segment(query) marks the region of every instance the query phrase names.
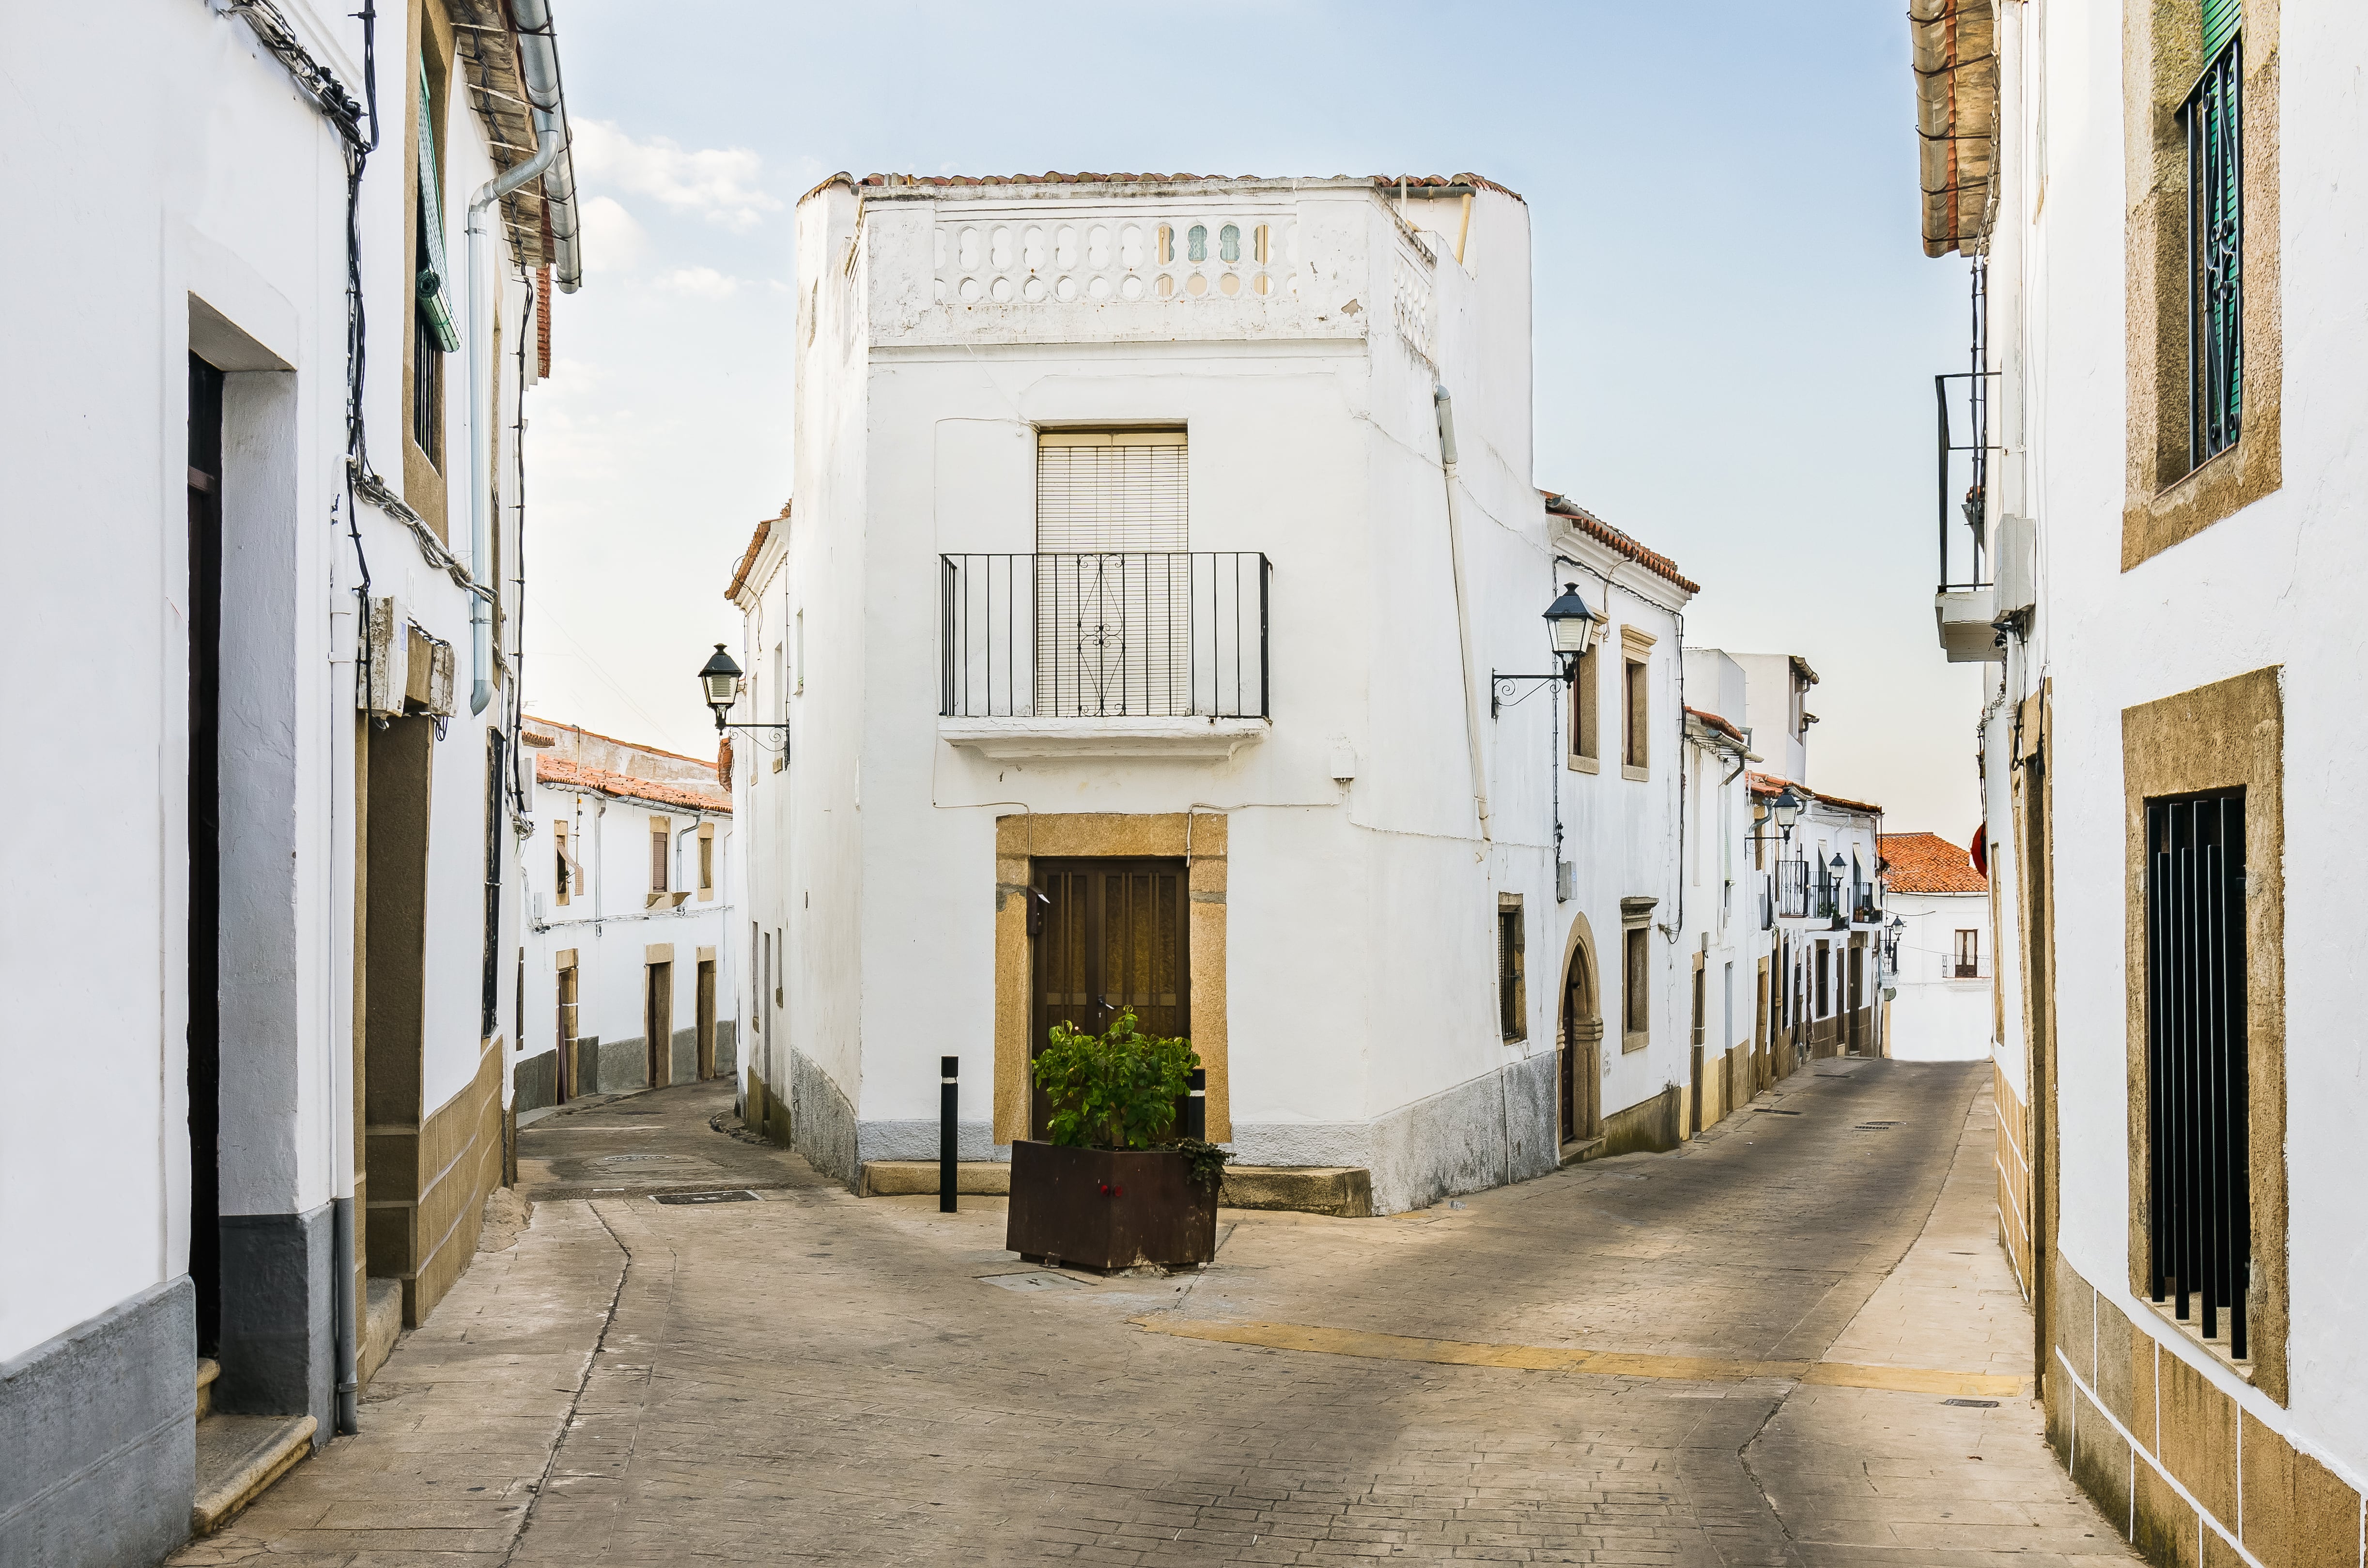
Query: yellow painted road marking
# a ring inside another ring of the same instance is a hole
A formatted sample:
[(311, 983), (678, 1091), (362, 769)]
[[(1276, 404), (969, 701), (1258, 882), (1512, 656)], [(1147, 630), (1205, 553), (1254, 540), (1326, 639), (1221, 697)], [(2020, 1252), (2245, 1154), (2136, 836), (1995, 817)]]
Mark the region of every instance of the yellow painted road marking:
[(1740, 1360), (1446, 1340), (1288, 1324), (1177, 1320), (1145, 1316), (1130, 1320), (1140, 1329), (1172, 1336), (1314, 1353), (1383, 1359), (1678, 1381), (1723, 1381), (1776, 1379), (1815, 1385), (1965, 1396), (2014, 1396), (2024, 1392), (2026, 1380), (1996, 1374), (1802, 1360)]

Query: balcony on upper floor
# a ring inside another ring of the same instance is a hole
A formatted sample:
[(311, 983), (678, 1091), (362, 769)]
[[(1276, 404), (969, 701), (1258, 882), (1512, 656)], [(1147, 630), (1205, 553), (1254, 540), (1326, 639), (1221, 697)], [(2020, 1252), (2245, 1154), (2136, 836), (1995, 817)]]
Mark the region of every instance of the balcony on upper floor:
[(941, 555), (941, 692), (939, 734), (948, 742), (995, 760), (1061, 757), (1220, 759), (1263, 737), (1270, 718), (1268, 631), (1271, 566), (1259, 552), (1104, 551), (1070, 553), (973, 553)]

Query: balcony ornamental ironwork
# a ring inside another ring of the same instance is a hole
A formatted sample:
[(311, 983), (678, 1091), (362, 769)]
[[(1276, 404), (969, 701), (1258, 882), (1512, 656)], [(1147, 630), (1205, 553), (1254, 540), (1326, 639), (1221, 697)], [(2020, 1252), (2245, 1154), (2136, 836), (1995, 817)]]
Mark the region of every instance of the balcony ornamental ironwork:
[(1779, 918), (1803, 919), (1811, 917), (1812, 896), (1808, 863), (1804, 859), (1778, 860), (1775, 869), (1775, 888), (1776, 914)]
[(1113, 551), (1076, 553), (968, 553), (941, 555), (941, 716), (970, 718), (1270, 718), (1268, 625), (1271, 568), (1259, 552)]

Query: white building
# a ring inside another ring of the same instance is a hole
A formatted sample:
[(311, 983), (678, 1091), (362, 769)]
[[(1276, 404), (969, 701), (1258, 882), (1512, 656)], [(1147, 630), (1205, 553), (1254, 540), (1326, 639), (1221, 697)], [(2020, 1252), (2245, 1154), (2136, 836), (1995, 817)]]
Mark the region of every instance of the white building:
[(2001, 1224), (2034, 1298), (2049, 1429), (2078, 1481), (2151, 1554), (2264, 1562), (2358, 1562), (2368, 1475), (2368, 1297), (2359, 1239), (2366, 1233), (2354, 846), (2364, 791), (2348, 729), (2368, 697), (2356, 626), (2368, 551), (2356, 521), (2368, 465), (2357, 252), (2368, 196), (2353, 174), (2368, 11), (2327, 0), (2037, 6), (1915, 3), (1928, 255), (1967, 254), (1987, 313), (1964, 380), (1949, 382), (1961, 463), (1944, 477), (1938, 626), (1952, 656), (1994, 664), (1983, 722), (1984, 835), (1998, 920)]
[(1990, 914), (1987, 879), (1973, 867), (1964, 849), (1930, 833), (1883, 835), (1877, 843), (1884, 863), (1885, 939), (1896, 955), (1888, 983), (1884, 1017), (1885, 1054), (1904, 1061), (1988, 1060), (1992, 1051), (1995, 990), (1989, 934)]
[[(745, 721), (787, 723), (787, 750), (747, 769), (735, 801), (749, 840), (748, 1116), (850, 1181), (863, 1161), (934, 1154), (939, 1055), (962, 1056), (964, 1158), (997, 1159), (1031, 1129), (1030, 1046), (1060, 1017), (1099, 1025), (1121, 1006), (1192, 1040), (1209, 1068), (1209, 1130), (1251, 1165), (1359, 1167), (1385, 1211), (1553, 1168), (1566, 1135), (1672, 1139), (1691, 1061), (1674, 920), (1681, 732), (1676, 616), (1693, 586), (1617, 529), (1543, 505), (1531, 479), (1530, 235), (1520, 199), (1485, 180), (911, 179), (829, 179), (800, 204), (796, 507), (761, 528), (731, 588), (746, 617)], [(1563, 696), (1493, 677), (1552, 673), (1543, 611), (1567, 580), (1612, 606), (1588, 672), (1597, 756), (1569, 753)], [(1564, 1126), (1563, 1064), (1576, 1053), (1586, 1105)], [(1573, 898), (1558, 899), (1554, 830), (1560, 814)]]
[[(10, 736), (11, 875), (39, 892), (0, 920), (0, 980), (14, 999), (0, 1140), (0, 1560), (53, 1564), (153, 1562), (231, 1501), (198, 1462), (193, 1422), (211, 1409), (262, 1417), (256, 1453), (268, 1463), (354, 1426), (356, 1386), (397, 1324), (426, 1317), (472, 1256), (483, 1200), (505, 1167), (503, 1087), (518, 936), (514, 818), (518, 400), (540, 372), (537, 312), (578, 270), (555, 60), (542, 0), (430, 0), (353, 10), (312, 0), (137, 6), (106, 23), (73, 7), (11, 11), (12, 62), (107, 58), (103, 88), (86, 71), (15, 71), (0, 104), (12, 203), (49, 236), (0, 256), (12, 308), (1, 327), (11, 564), (0, 580), (0, 732)], [(482, 247), (464, 241), (472, 198), (508, 166), (527, 184), (484, 213)]]
[(722, 788), (717, 765), (531, 716), (521, 738), (534, 756), (533, 831), (524, 850), (529, 917), (527, 939), (524, 1051), (515, 1065), (515, 1107), (522, 1117), (586, 1095), (605, 1095), (736, 1074), (737, 978), (732, 971), (736, 874), (731, 798)]

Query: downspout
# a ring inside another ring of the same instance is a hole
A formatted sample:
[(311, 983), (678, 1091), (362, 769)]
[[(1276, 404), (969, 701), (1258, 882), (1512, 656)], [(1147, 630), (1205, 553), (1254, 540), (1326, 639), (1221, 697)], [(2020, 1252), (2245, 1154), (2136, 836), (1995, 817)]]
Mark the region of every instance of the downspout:
[(537, 153), (479, 188), (469, 201), (466, 226), (466, 307), (468, 317), (471, 502), (470, 573), (474, 581), (471, 615), (472, 677), (471, 713), (483, 713), (492, 697), (492, 599), (500, 590), (487, 582), (492, 573), (488, 503), (491, 389), (483, 291), (484, 211), (510, 193), (557, 168), (557, 178), (546, 182), (545, 196), (559, 259), (560, 285), (572, 291), (578, 282), (571, 165), (564, 161), (569, 141), (561, 94), (556, 52), (546, 0), (515, 0), (513, 10), (518, 28), (514, 40), (537, 137)]
[(1490, 839), (1490, 817), (1476, 698), (1474, 689), (1474, 655), (1473, 650), (1463, 532), (1458, 497), (1458, 463), (1451, 395), (1443, 385), (1434, 385), (1434, 398), (1445, 487), (1452, 566), (1463, 677), (1471, 782), (1481, 837), (1485, 844)]

